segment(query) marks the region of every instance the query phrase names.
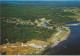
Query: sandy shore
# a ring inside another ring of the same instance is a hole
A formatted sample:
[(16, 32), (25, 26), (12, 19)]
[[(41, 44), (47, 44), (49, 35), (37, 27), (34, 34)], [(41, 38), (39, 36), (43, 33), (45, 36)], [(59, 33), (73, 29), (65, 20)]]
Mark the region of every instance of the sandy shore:
[[(53, 44), (51, 45), (51, 48), (59, 44), (61, 41), (67, 40), (68, 37), (70, 33), (70, 29), (68, 27), (65, 27), (67, 31), (65, 31), (65, 33), (64, 32), (63, 30), (62, 33), (59, 34), (59, 35), (53, 37), (53, 39), (60, 36), (61, 34), (63, 37), (61, 37), (60, 41), (56, 40), (55, 41), (53, 40)], [(64, 34), (62, 34), (63, 32)], [(65, 35), (64, 35), (65, 34)]]

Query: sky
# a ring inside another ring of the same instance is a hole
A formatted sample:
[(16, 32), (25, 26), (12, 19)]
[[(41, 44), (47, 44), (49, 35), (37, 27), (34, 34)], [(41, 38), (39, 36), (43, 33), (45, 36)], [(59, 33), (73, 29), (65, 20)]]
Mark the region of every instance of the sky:
[(80, 1), (80, 0), (0, 0), (3, 1)]

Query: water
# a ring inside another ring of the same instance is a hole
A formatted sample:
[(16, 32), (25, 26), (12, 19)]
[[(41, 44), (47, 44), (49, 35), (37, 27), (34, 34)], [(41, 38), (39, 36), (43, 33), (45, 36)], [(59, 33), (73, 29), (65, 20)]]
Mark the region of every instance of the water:
[(48, 27), (53, 27), (55, 25), (50, 25), (46, 22), (43, 23)]
[(67, 40), (61, 42), (56, 46), (52, 48), (47, 49), (44, 53), (44, 54), (48, 53), (50, 55), (80, 55), (80, 25), (76, 25), (78, 26), (67, 26), (70, 27), (71, 32), (70, 35)]
[[(62, 54), (60, 55), (64, 54), (62, 55), (68, 55), (69, 53), (69, 55), (73, 54), (77, 55), (80, 54), (80, 25), (76, 26), (69, 26), (71, 31), (71, 33), (68, 39), (65, 41), (59, 44), (60, 45), (66, 46), (63, 48), (63, 49), (55, 53), (56, 54)], [(65, 47), (66, 47), (66, 48), (65, 49)]]
[(66, 24), (75, 24), (80, 22), (74, 21)]

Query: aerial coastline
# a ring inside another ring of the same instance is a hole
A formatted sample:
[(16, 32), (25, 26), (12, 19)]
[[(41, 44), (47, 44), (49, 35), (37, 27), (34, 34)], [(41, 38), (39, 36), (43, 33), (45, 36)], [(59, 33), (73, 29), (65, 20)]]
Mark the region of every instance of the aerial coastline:
[[(71, 27), (74, 26), (76, 26), (80, 25), (80, 7), (78, 2), (75, 7), (75, 3), (78, 1), (59, 1), (61, 2), (57, 1), (46, 1), (40, 2), (42, 1), (36, 1), (38, 2), (34, 1), (28, 2), (29, 1), (24, 2), (23, 0), (23, 2), (19, 1), (13, 1), (15, 2), (11, 1), (7, 2), (6, 1), (1, 3), (1, 13), (2, 11), (0, 19), (1, 21), (1, 41), (0, 45), (1, 49), (1, 55), (44, 55), (44, 52), (46, 52), (46, 54), (51, 54), (51, 50), (50, 52), (49, 50), (50, 53), (47, 53), (46, 50), (50, 48), (53, 48), (53, 53), (54, 51), (53, 55), (55, 53), (54, 50), (56, 46), (68, 39), (69, 39), (69, 37), (72, 31), (71, 32)], [(77, 34), (80, 34), (77, 32), (76, 36), (77, 38)], [(78, 28), (73, 27), (76, 29)], [(70, 28), (69, 26), (70, 26), (71, 26)]]

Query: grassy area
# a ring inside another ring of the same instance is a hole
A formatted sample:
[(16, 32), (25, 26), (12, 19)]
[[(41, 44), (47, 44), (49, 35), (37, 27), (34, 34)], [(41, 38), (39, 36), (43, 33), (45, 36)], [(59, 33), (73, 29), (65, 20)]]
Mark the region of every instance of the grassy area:
[[(36, 47), (37, 45), (40, 46), (38, 45), (43, 46), (48, 45), (48, 43), (44, 41), (36, 40), (33, 40), (29, 41), (25, 43), (19, 43), (7, 44), (9, 43), (1, 45), (1, 51), (2, 55), (3, 53), (7, 55), (19, 55), (17, 54), (22, 55), (26, 54), (25, 55), (40, 54), (44, 49), (45, 48), (38, 48)], [(28, 46), (32, 43), (36, 44), (35, 45), (34, 47), (32, 46)]]

